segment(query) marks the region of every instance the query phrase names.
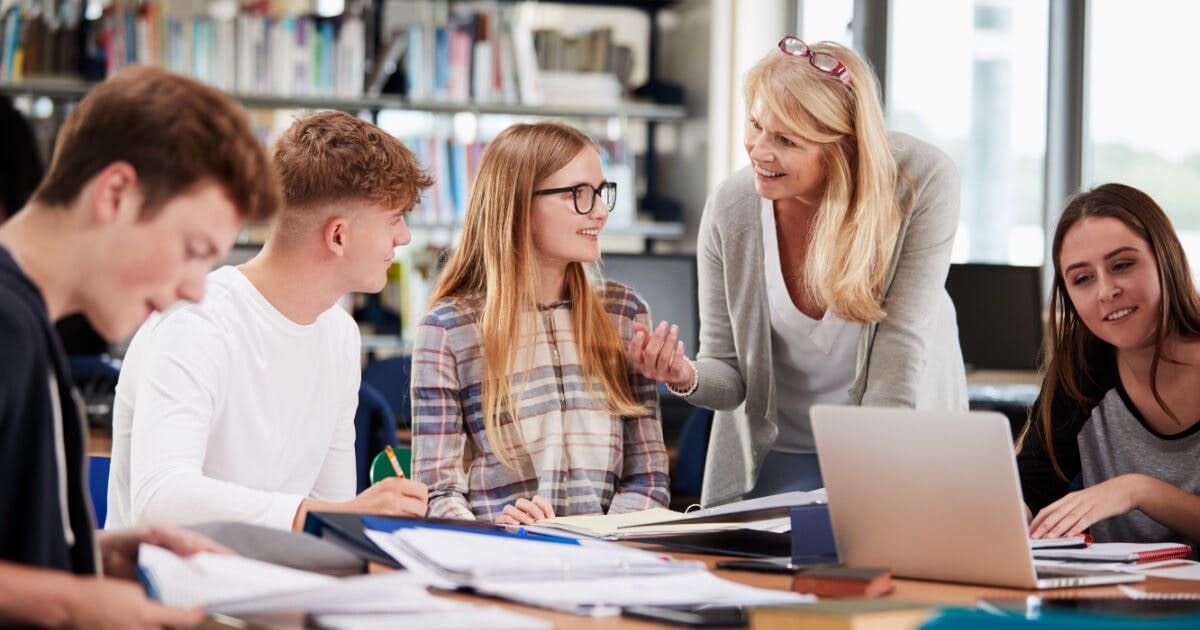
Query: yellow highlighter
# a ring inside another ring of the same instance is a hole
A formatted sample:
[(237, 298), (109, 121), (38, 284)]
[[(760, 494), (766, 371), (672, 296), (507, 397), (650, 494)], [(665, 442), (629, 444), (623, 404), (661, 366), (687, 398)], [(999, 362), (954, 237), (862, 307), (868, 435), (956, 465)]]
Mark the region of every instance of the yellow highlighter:
[(388, 459), (397, 477), (401, 478), (405, 478), (404, 474), (394, 451), (390, 445), (386, 445), (385, 449)]

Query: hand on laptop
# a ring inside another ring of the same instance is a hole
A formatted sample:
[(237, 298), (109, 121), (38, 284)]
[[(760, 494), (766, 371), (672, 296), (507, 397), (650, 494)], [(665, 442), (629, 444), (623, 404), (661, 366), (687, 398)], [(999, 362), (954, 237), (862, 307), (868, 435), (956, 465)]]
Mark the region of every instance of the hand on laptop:
[(497, 518), (496, 523), (504, 525), (528, 525), (547, 518), (554, 518), (555, 514), (551, 505), (546, 499), (540, 496), (535, 496), (531, 499), (520, 498), (515, 503), (506, 505), (501, 516)]
[(425, 517), (428, 505), (428, 489), (423, 483), (405, 478), (397, 477), (387, 477), (373, 484), (352, 500), (340, 503), (323, 501), (307, 498), (302, 501), (293, 522), (293, 530), (302, 530), (308, 511), (345, 512), (380, 515)]
[(1030, 524), (1030, 537), (1035, 538), (1051, 538), (1078, 535), (1096, 522), (1128, 512), (1136, 507), (1135, 490), (1137, 479), (1135, 475), (1121, 475), (1076, 492), (1072, 492), (1041, 510)]

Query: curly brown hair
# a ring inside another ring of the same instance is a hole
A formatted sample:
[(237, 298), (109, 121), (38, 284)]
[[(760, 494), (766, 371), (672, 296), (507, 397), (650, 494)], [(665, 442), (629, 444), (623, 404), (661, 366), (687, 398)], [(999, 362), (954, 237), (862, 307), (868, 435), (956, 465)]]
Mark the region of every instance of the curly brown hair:
[(281, 179), (285, 202), (289, 208), (307, 208), (350, 199), (363, 200), (403, 212), (410, 210), (418, 202), (421, 191), (433, 185), (433, 177), (421, 168), (413, 152), (401, 142), (375, 125), (338, 111), (324, 111), (297, 119), (276, 142), (272, 151), (272, 159)]

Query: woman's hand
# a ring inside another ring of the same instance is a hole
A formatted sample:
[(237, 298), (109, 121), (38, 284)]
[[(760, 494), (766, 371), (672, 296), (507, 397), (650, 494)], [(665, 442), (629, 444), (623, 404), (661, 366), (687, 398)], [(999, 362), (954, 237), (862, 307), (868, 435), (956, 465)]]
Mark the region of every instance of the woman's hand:
[(677, 325), (670, 325), (663, 320), (652, 333), (641, 324), (634, 322), (634, 333), (628, 347), (628, 357), (633, 369), (648, 379), (666, 383), (674, 389), (684, 391), (690, 389), (696, 377), (695, 370), (684, 354), (684, 343), (678, 339), (679, 329)]
[(531, 499), (520, 498), (515, 503), (506, 505), (503, 509), (503, 514), (497, 518), (496, 523), (504, 525), (529, 525), (541, 520), (555, 517), (551, 503), (541, 496), (535, 496)]
[(1101, 483), (1067, 495), (1041, 510), (1029, 525), (1031, 538), (1050, 538), (1078, 535), (1093, 524), (1108, 518), (1124, 514), (1136, 508), (1141, 479), (1140, 475), (1126, 474), (1105, 481)]

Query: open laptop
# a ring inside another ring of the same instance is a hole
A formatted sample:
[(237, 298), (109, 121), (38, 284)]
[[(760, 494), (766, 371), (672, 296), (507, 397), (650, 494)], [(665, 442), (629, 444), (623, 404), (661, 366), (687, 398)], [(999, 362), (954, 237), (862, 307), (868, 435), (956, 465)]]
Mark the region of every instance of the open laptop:
[(1031, 589), (1061, 588), (1142, 581), (1144, 576), (1128, 573), (1037, 567), (1033, 564), (1009, 421), (997, 412), (930, 412), (901, 409), (815, 405), (811, 411), (813, 430), (828, 498), (831, 521), (840, 561), (849, 566), (888, 567), (896, 576)]

